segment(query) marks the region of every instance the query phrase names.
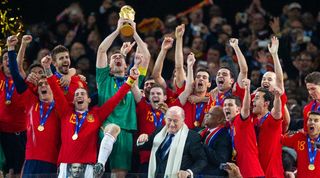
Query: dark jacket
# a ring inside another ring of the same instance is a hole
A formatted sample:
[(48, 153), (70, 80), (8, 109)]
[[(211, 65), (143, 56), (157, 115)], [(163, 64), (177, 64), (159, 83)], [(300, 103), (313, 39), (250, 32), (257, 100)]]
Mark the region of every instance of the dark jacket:
[[(180, 170), (185, 170), (190, 169), (193, 173), (195, 175), (199, 174), (207, 164), (207, 160), (206, 155), (204, 151), (203, 146), (200, 141), (200, 135), (196, 132), (189, 130), (185, 144), (184, 150), (183, 152), (181, 165)], [(165, 173), (166, 165), (167, 165), (168, 153), (164, 160), (161, 160), (158, 151), (156, 153), (156, 162), (157, 166), (156, 171), (156, 177), (161, 177)], [(138, 147), (145, 149), (151, 150), (154, 138), (161, 130), (162, 129), (158, 129), (150, 136), (149, 137), (148, 142), (147, 142), (140, 146)], [(160, 146), (161, 147), (162, 143)]]

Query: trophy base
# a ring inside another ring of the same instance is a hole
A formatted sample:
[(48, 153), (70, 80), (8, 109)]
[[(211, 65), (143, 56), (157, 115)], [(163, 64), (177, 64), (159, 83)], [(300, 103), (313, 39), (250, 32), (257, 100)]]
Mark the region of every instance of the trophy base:
[(127, 24), (125, 24), (121, 27), (120, 32), (121, 34), (126, 37), (130, 37), (133, 36), (134, 31), (131, 25)]

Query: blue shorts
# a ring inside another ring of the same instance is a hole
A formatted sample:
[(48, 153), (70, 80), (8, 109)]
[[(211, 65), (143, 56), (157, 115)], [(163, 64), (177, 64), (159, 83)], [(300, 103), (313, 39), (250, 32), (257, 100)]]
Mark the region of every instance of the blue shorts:
[(24, 164), (22, 175), (22, 178), (37, 177), (34, 175), (45, 174), (49, 174), (53, 175), (48, 177), (56, 177), (57, 175), (57, 168), (56, 164), (53, 164), (45, 161), (33, 160), (26, 160)]

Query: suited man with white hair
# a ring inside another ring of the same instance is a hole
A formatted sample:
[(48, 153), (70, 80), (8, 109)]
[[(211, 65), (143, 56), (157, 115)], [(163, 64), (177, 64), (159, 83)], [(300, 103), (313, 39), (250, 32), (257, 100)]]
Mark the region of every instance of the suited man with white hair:
[(200, 141), (200, 135), (196, 132), (189, 130), (184, 121), (185, 116), (184, 111), (181, 107), (175, 106), (169, 108), (165, 116), (166, 124), (163, 128), (156, 130), (153, 134), (149, 136), (146, 134), (141, 134), (137, 141), (137, 145), (142, 149), (151, 149), (151, 154), (149, 162), (148, 177), (177, 177), (181, 178), (192, 177), (197, 174), (201, 172), (203, 168), (207, 165), (207, 161), (205, 153), (202, 145)]

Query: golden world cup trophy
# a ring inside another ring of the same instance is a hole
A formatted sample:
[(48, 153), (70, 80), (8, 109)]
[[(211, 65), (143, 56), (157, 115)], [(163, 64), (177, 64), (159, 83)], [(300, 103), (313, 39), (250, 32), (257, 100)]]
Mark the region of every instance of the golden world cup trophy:
[[(130, 19), (130, 20), (134, 21), (135, 12), (133, 8), (131, 6), (127, 5), (126, 5), (124, 6), (120, 9), (120, 10), (119, 14), (120, 18), (126, 19)], [(128, 37), (129, 37), (133, 36), (134, 30), (132, 26), (130, 24), (126, 23), (125, 24), (124, 23), (120, 29), (120, 32), (123, 36)]]

